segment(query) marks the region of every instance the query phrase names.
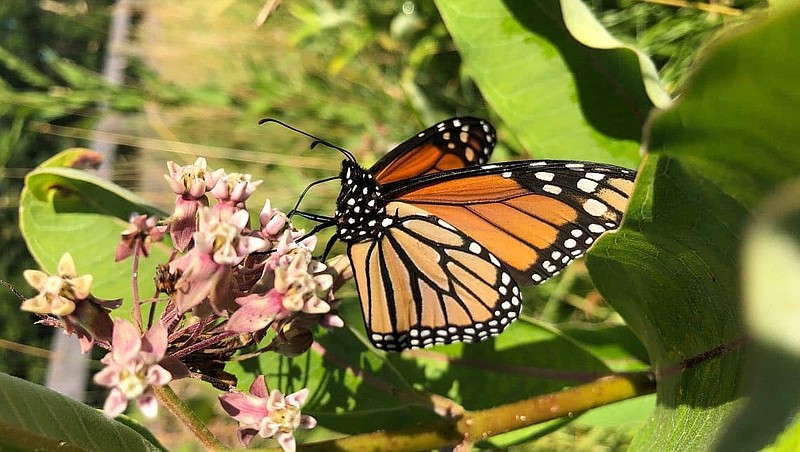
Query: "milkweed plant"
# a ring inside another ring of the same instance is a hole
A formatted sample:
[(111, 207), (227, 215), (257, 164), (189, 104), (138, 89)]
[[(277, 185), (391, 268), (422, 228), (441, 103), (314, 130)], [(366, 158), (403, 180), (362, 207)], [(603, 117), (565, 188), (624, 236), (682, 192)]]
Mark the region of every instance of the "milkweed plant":
[[(222, 169), (211, 170), (203, 157), (184, 167), (170, 161), (165, 179), (176, 196), (174, 212), (167, 219), (133, 213), (129, 226), (121, 235), (115, 256), (116, 261), (133, 259), (133, 313), (119, 312), (122, 300), (103, 300), (92, 295), (93, 275), (80, 275), (70, 254), (63, 254), (54, 276), (38, 270), (24, 271), (25, 280), (40, 293), (22, 302), (21, 309), (39, 315), (40, 323), (77, 336), (84, 354), (96, 346), (109, 351), (101, 361), (104, 366), (94, 377), (96, 384), (110, 388), (103, 410), (109, 418), (121, 415), (132, 400), (148, 418), (157, 415), (158, 401), (155, 390), (177, 379), (192, 378), (203, 380), (226, 392), (218, 397), (223, 410), (238, 423), (238, 439), (247, 446), (256, 436), (273, 437), (286, 452), (295, 450), (294, 431), (313, 428), (317, 420), (301, 412), (309, 392), (306, 387), (288, 395), (276, 389), (269, 391), (263, 376), (258, 376), (245, 394), (235, 389), (236, 377), (223, 371), (226, 362), (254, 357), (262, 353), (276, 353), (293, 358), (312, 347), (314, 325), (330, 328), (343, 327), (333, 292), (352, 276), (347, 259), (339, 255), (323, 263), (312, 256), (317, 238), (293, 227), (288, 216), (266, 202), (259, 215), (258, 228), (250, 229), (246, 201), (263, 182), (247, 174), (227, 173)], [(136, 271), (140, 259), (149, 256), (152, 243), (162, 240), (168, 234), (173, 248), (168, 262), (159, 263), (155, 284), (158, 292), (151, 300), (138, 297)], [(156, 305), (163, 305), (160, 316), (155, 319)]]

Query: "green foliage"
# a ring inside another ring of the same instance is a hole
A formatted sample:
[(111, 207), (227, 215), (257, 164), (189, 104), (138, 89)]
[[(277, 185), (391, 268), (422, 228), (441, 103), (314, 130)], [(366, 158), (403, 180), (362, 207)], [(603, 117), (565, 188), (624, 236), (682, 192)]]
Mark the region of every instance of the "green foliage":
[[(44, 163), (26, 176), (26, 185), (21, 195), (20, 229), (24, 236), (29, 250), (42, 268), (51, 273), (56, 273), (56, 267), (63, 253), (70, 252), (75, 260), (79, 274), (104, 275), (94, 280), (92, 291), (98, 297), (108, 299), (123, 298), (125, 303), (120, 309), (120, 313), (128, 313), (132, 306), (132, 280), (130, 262), (114, 263), (114, 256), (121, 232), (128, 228), (130, 213), (167, 216), (133, 193), (111, 183), (104, 179), (70, 167), (71, 163), (81, 160), (86, 150), (66, 150)], [(154, 278), (156, 269), (154, 265), (142, 265), (138, 272), (139, 290), (143, 297), (151, 297), (155, 292)], [(156, 262), (167, 262), (172, 248), (164, 243), (155, 243), (151, 249), (151, 255)]]
[(74, 448), (84, 448), (79, 450), (160, 451), (167, 450), (144, 429), (131, 420), (123, 422), (106, 418), (101, 412), (45, 388), (17, 378), (0, 373), (0, 403), (4, 408), (0, 413), (0, 449), (7, 450), (55, 450), (63, 447)]
[[(603, 22), (627, 33), (656, 58), (655, 67), (643, 54), (609, 36), (582, 5), (568, 0), (541, 2), (438, 1), (444, 24), (433, 2), (421, 1), (401, 11), (392, 2), (353, 2), (290, 2), (273, 15), (263, 32), (242, 31), (256, 13), (254, 4), (231, 8), (207, 23), (187, 20), (189, 30), (205, 28), (218, 39), (245, 32), (250, 48), (229, 46), (206, 71), (184, 69), (205, 63), (182, 40), (179, 49), (194, 60), (168, 54), (172, 67), (201, 80), (180, 79), (155, 63), (153, 47), (131, 65), (137, 86), (109, 88), (96, 73), (96, 62), (69, 58), (69, 51), (36, 48), (37, 59), (19, 50), (21, 43), (0, 40), (0, 114), (10, 125), (0, 130), (2, 164), (15, 161), (3, 150), (66, 148), (31, 134), (33, 120), (88, 127), (91, 122), (71, 115), (93, 108), (95, 100), (109, 100), (113, 109), (135, 113), (148, 102), (169, 118), (169, 138), (234, 148), (277, 152), (304, 148), (308, 143), (275, 129), (253, 127), (255, 119), (269, 114), (351, 147), (365, 165), (392, 142), (453, 113), (485, 116), (481, 92), (492, 107), (503, 139), (538, 156), (614, 162), (636, 167), (644, 120), (653, 106), (667, 103), (654, 69), (658, 66), (670, 89), (685, 93), (677, 104), (655, 115), (646, 140), (648, 150), (624, 229), (601, 240), (587, 258), (594, 281), (626, 321), (552, 325), (525, 318), (493, 341), (397, 355), (374, 351), (364, 337), (357, 299), (346, 299), (342, 311), (349, 328), (318, 335), (318, 347), (294, 360), (271, 354), (230, 366), (244, 389), (258, 372), (268, 375), (271, 386), (291, 391), (308, 386), (314, 391), (309, 406), (322, 425), (335, 432), (356, 433), (436, 419), (428, 395), (437, 394), (473, 410), (556, 390), (603, 372), (640, 371), (652, 363), (660, 374), (658, 399), (643, 398), (493, 438), (486, 445), (500, 447), (540, 438), (557, 429), (591, 444), (627, 445), (635, 429), (645, 426), (633, 441), (633, 449), (705, 449), (714, 443), (741, 395), (742, 354), (732, 345), (743, 333), (738, 301), (739, 248), (745, 223), (765, 194), (800, 172), (796, 127), (800, 97), (789, 74), (800, 73), (791, 38), (800, 28), (796, 13), (751, 26), (712, 50), (685, 89), (681, 81), (698, 48), (727, 21), (688, 8), (672, 14), (666, 7), (640, 3), (604, 6)], [(63, 251), (73, 252), (80, 273), (94, 273), (99, 296), (130, 298), (129, 264), (111, 265), (115, 244), (130, 211), (154, 212), (159, 209), (120, 187), (82, 173), (51, 166), (32, 171), (22, 196), (22, 229), (38, 262), (51, 271)], [(763, 405), (774, 403), (772, 386), (752, 393), (758, 398), (721, 441), (738, 442), (737, 432), (759, 431), (750, 437), (760, 446), (771, 442), (798, 401), (786, 397), (784, 411), (767, 416)], [(319, 163), (299, 154), (288, 159), (260, 154), (274, 175), (271, 195), (293, 200), (301, 185), (335, 164)], [(750, 378), (790, 387), (795, 363), (778, 354), (762, 363)], [(143, 296), (150, 296), (151, 263), (167, 261), (159, 247), (139, 268)], [(683, 370), (676, 365), (723, 345), (723, 355)], [(333, 190), (317, 192), (306, 207), (328, 213)], [(789, 428), (775, 448), (788, 451), (797, 435)], [(543, 309), (547, 320), (563, 320), (558, 302)], [(554, 434), (538, 445), (566, 444)], [(230, 51), (247, 64), (229, 66)], [(153, 14), (167, 14), (170, 6), (153, 6)]]
[[(18, 230), (17, 197), (22, 187), (23, 172), (59, 150), (76, 145), (75, 140), (41, 133), (40, 122), (54, 121), (62, 125), (79, 125), (85, 118), (71, 115), (79, 109), (94, 105), (94, 99), (86, 100), (87, 94), (72, 94), (68, 85), (63, 85), (58, 68), (61, 64), (97, 70), (105, 43), (105, 35), (97, 30), (106, 30), (108, 23), (107, 6), (113, 2), (92, 0), (81, 2), (87, 9), (78, 20), (74, 15), (80, 5), (65, 6), (64, 15), (42, 10), (39, 2), (23, 0), (0, 1), (0, 243), (4, 247), (0, 257), (0, 277), (18, 288), (23, 294), (28, 295), (27, 286), (21, 276), (24, 269), (37, 266), (26, 249)], [(51, 331), (32, 324), (29, 315), (18, 311), (19, 299), (3, 287), (0, 291), (0, 338), (33, 346), (48, 348)], [(0, 370), (33, 381), (43, 381), (44, 362), (41, 358), (2, 349), (0, 353)]]
[[(635, 439), (633, 447), (641, 449), (707, 448), (722, 428), (741, 393), (739, 376), (743, 367), (742, 355), (733, 345), (744, 336), (739, 301), (738, 277), (741, 263), (739, 251), (744, 225), (761, 199), (785, 181), (800, 175), (800, 149), (796, 124), (800, 114), (800, 91), (795, 83), (782, 75), (800, 70), (800, 63), (789, 36), (798, 35), (800, 16), (797, 11), (754, 23), (718, 44), (706, 54), (677, 103), (655, 115), (650, 126), (647, 152), (623, 228), (601, 239), (586, 260), (597, 286), (646, 345), (652, 362), (662, 372), (655, 415)], [(675, 367), (693, 356), (722, 347), (723, 355), (680, 371)]]
[(665, 104), (669, 100), (658, 84), (654, 67), (647, 57), (623, 45), (607, 34), (579, 1), (542, 2), (532, 9), (528, 2), (477, 1), (438, 1), (443, 16), (465, 60), (465, 66), (493, 108), (529, 152), (539, 158), (581, 159), (635, 166), (642, 125), (653, 104)]
[(740, 12), (760, 6), (764, 3), (757, 0), (747, 0), (724, 3), (725, 8), (719, 8), (722, 13), (710, 12), (694, 7), (677, 8), (660, 4), (627, 0), (587, 1), (603, 24), (616, 36), (625, 42), (634, 43), (642, 51), (651, 57), (658, 68), (660, 77), (668, 91), (673, 92), (680, 90), (698, 53), (698, 50), (710, 42), (722, 31), (732, 26), (746, 21), (747, 15), (732, 15), (727, 8)]

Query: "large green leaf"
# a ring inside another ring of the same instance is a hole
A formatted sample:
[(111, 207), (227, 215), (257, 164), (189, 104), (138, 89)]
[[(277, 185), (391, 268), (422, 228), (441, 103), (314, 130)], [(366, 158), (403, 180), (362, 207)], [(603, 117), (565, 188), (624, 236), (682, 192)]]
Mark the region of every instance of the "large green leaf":
[(797, 415), (800, 411), (800, 387), (797, 383), (797, 376), (800, 372), (800, 307), (797, 300), (800, 293), (800, 191), (800, 182), (795, 182), (770, 198), (765, 208), (759, 211), (744, 243), (742, 259), (743, 290), (745, 321), (750, 335), (755, 341), (748, 358), (743, 379), (749, 396), (746, 404), (728, 427), (726, 433), (716, 445), (716, 450), (758, 450), (773, 442), (786, 425), (794, 420), (796, 424), (781, 435), (773, 450), (794, 451), (800, 446), (800, 425), (797, 421)]
[[(125, 304), (120, 312), (128, 312), (132, 302), (132, 271), (130, 259), (115, 264), (114, 257), (121, 231), (126, 230), (131, 213), (157, 215), (162, 218), (166, 215), (133, 193), (87, 172), (69, 167), (89, 155), (91, 151), (79, 150), (68, 150), (50, 159), (26, 176), (26, 184), (20, 196), (20, 228), (29, 250), (41, 267), (51, 273), (55, 272), (58, 261), (66, 251), (72, 254), (79, 274), (91, 274), (95, 275), (92, 293), (101, 298), (124, 298)], [(154, 277), (157, 263), (167, 262), (171, 249), (167, 242), (153, 244), (150, 257), (139, 261), (139, 290), (142, 297), (150, 297), (154, 292)]]
[[(647, 347), (652, 362), (659, 372), (658, 407), (633, 444), (635, 450), (707, 450), (739, 398), (742, 354), (735, 345), (744, 335), (739, 305), (738, 270), (740, 264), (739, 251), (743, 228), (756, 203), (779, 184), (800, 174), (800, 87), (789, 74), (800, 74), (800, 54), (795, 48), (800, 35), (800, 15), (796, 9), (792, 13), (778, 14), (740, 29), (708, 51), (677, 103), (653, 117), (646, 154), (623, 228), (600, 239), (589, 255), (586, 262), (596, 285)], [(686, 359), (704, 355), (698, 362)]]
[(118, 421), (108, 419), (101, 412), (48, 389), (5, 374), (0, 374), (0, 428), (3, 433), (0, 437), (0, 450), (60, 450), (61, 446), (80, 447), (86, 450), (153, 451), (165, 450), (154, 438)]
[(465, 67), (489, 103), (524, 146), (536, 157), (592, 160), (636, 167), (642, 127), (653, 105), (664, 106), (670, 101), (661, 87), (653, 63), (645, 56), (611, 37), (580, 0), (438, 0), (436, 4), (463, 58)]

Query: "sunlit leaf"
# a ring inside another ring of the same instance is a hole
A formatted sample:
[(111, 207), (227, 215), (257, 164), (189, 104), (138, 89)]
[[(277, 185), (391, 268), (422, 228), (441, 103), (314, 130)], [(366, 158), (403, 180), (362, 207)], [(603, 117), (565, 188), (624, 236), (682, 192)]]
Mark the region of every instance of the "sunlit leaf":
[(654, 65), (647, 57), (611, 37), (579, 0), (513, 1), (489, 0), (440, 0), (436, 3), (464, 61), (465, 67), (489, 103), (527, 150), (537, 158), (579, 159), (615, 163), (630, 167), (636, 167), (642, 127), (653, 105), (665, 106), (670, 100), (660, 86)]
[[(59, 166), (70, 165), (80, 158), (81, 152), (66, 151), (49, 160), (41, 167), (28, 174), (25, 187), (20, 196), (20, 228), (29, 250), (41, 267), (51, 273), (55, 272), (57, 263), (65, 252), (71, 252), (79, 274), (94, 274), (93, 294), (101, 298), (113, 299), (123, 297), (125, 303), (119, 312), (127, 313), (132, 305), (132, 275), (131, 258), (115, 264), (114, 257), (121, 232), (127, 228), (131, 213), (150, 214), (165, 218), (165, 214), (134, 194), (110, 182), (81, 170)], [(153, 280), (157, 263), (167, 262), (172, 248), (167, 242), (153, 244), (150, 257), (140, 261), (138, 280), (141, 298), (153, 297), (155, 286)]]

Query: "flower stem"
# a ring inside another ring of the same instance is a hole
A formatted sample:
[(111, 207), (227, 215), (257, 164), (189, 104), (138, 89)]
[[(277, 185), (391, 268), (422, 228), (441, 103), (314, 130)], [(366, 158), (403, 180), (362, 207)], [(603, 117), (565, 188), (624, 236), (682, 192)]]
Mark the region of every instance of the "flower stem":
[(480, 441), (492, 436), (561, 417), (583, 412), (592, 408), (618, 401), (655, 392), (655, 380), (651, 373), (638, 373), (603, 377), (592, 382), (555, 393), (535, 397), (480, 411), (466, 412), (458, 418), (404, 428), (364, 434), (311, 444), (303, 445), (303, 450), (355, 450), (368, 449), (374, 451), (409, 450), (423, 450), (436, 449)]
[(132, 263), (132, 284), (133, 306), (134, 311), (133, 316), (134, 319), (140, 332), (144, 332), (143, 327), (141, 309), (141, 302), (139, 294), (138, 281), (139, 254), (140, 252), (141, 240), (137, 239), (134, 244), (134, 249)]
[(214, 435), (194, 413), (177, 395), (170, 387), (166, 386), (153, 387), (153, 390), (160, 403), (164, 406), (188, 428), (203, 445), (206, 449), (211, 451), (222, 450), (229, 450), (229, 448), (218, 439)]

